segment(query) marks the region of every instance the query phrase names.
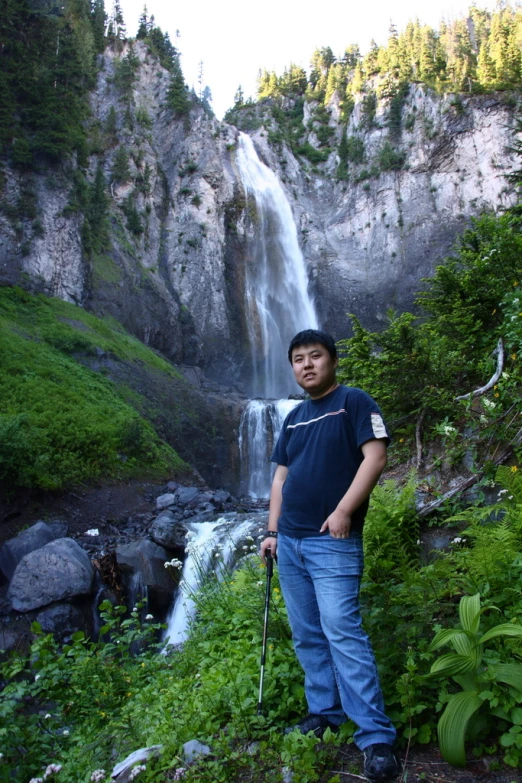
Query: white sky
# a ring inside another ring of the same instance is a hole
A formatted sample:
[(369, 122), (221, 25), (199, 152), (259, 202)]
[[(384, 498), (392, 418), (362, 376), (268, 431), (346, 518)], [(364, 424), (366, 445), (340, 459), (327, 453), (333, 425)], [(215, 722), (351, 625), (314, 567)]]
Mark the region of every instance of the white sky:
[[(154, 14), (156, 24), (169, 33), (171, 40), (181, 53), (182, 68), (188, 85), (197, 89), (198, 63), (203, 60), (203, 83), (211, 88), (213, 98), (212, 106), (219, 119), (232, 104), (237, 87), (241, 83), (245, 97), (255, 97), (257, 72), (261, 67), (281, 73), (291, 61), (308, 69), (313, 50), (330, 45), (335, 55), (341, 55), (349, 44), (358, 43), (363, 54), (367, 51), (372, 37), (379, 45), (387, 42), (390, 19), (401, 32), (408, 21), (419, 17), (420, 22), (437, 28), (442, 18), (450, 19), (460, 15), (472, 5), (471, 0), (432, 0), (425, 6), (416, 0), (368, 0), (364, 3), (347, 0), (332, 0), (312, 3), (308, 0), (262, 0), (256, 3), (238, 0), (187, 0), (178, 4), (167, 0), (147, 0), (148, 15)], [(135, 36), (145, 0), (120, 0), (128, 35)], [(476, 5), (480, 8), (494, 9), (496, 0), (477, 0)], [(111, 0), (105, 0), (107, 13), (112, 11)], [(175, 38), (178, 29), (181, 37)]]

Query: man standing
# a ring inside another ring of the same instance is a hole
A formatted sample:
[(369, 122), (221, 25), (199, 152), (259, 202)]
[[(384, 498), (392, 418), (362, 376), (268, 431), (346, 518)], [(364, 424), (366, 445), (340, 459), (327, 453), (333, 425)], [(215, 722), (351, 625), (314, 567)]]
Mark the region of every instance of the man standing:
[(359, 586), (363, 568), (362, 531), (369, 496), (386, 464), (386, 450), (389, 438), (379, 409), (371, 397), (359, 389), (339, 385), (336, 379), (337, 355), (333, 337), (317, 329), (298, 333), (291, 342), (288, 355), (297, 382), (311, 397), (291, 411), (285, 421), (271, 459), (277, 463), (271, 490), (268, 530), (261, 546), (261, 557), (265, 558), (267, 549), (277, 555), (281, 586), (290, 622), (296, 653), (305, 673), (305, 689), (309, 714), (284, 731), (314, 732), (319, 737), (327, 727), (335, 732), (347, 716), (358, 725), (353, 740), (364, 753), (364, 773), (370, 781), (386, 781), (398, 775), (398, 765), (392, 750), (396, 732), (386, 715), (377, 670), (368, 637), (362, 628), (359, 604)]

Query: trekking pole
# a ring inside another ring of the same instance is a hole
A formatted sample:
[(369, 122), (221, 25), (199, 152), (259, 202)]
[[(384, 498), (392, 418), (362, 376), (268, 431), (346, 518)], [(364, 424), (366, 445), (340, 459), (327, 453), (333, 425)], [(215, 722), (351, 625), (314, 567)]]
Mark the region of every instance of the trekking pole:
[(260, 678), (258, 704), (257, 707), (257, 715), (262, 715), (262, 700), (267, 643), (268, 625), (268, 618), (270, 598), (270, 592), (271, 580), (273, 572), (273, 558), (271, 554), (271, 550), (267, 548), (265, 557), (266, 557), (267, 574), (265, 600), (263, 634), (262, 645)]

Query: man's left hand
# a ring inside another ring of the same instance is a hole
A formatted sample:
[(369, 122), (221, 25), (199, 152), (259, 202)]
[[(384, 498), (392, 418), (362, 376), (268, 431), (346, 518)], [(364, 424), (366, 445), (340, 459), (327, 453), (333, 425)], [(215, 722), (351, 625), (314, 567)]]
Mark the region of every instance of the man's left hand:
[(350, 534), (351, 524), (351, 516), (337, 509), (326, 519), (320, 530), (320, 534), (328, 530), (330, 535), (335, 538), (348, 538)]

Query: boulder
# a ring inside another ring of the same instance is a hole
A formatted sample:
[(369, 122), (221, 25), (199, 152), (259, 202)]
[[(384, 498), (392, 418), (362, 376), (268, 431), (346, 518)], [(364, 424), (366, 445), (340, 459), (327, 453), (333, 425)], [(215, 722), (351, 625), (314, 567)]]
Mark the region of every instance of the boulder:
[(61, 640), (79, 630), (89, 632), (87, 618), (84, 612), (79, 608), (69, 603), (56, 603), (40, 611), (36, 616), (36, 620), (41, 626), (42, 630), (46, 633), (51, 633)]
[(197, 740), (194, 739), (184, 743), (182, 752), (184, 761), (189, 764), (195, 762), (200, 757), (209, 755), (211, 752), (211, 748)]
[(55, 522), (48, 524), (43, 521), (38, 521), (28, 529), (22, 531), (18, 536), (7, 541), (0, 550), (0, 569), (8, 580), (11, 580), (18, 564), (24, 556), (32, 552), (41, 548), (50, 542), (59, 538), (65, 534), (67, 527), (63, 523)]
[(170, 556), (164, 548), (148, 540), (142, 540), (116, 547), (116, 560), (122, 570), (134, 573), (139, 575), (144, 586), (166, 592), (171, 593), (176, 586), (164, 565), (166, 561), (170, 560)]
[(186, 505), (192, 501), (198, 494), (200, 490), (196, 487), (180, 487), (176, 493), (176, 502), (180, 505)]
[(180, 523), (174, 514), (168, 511), (164, 511), (155, 519), (149, 531), (152, 539), (155, 543), (168, 549), (183, 549), (186, 544), (186, 538), (187, 528)]
[(166, 493), (156, 498), (156, 507), (158, 510), (162, 510), (176, 503), (176, 496), (172, 493)]
[(94, 573), (88, 554), (71, 538), (60, 538), (24, 556), (17, 567), (9, 587), (8, 598), (15, 611), (27, 612), (55, 602), (76, 596), (89, 594), (92, 588)]

